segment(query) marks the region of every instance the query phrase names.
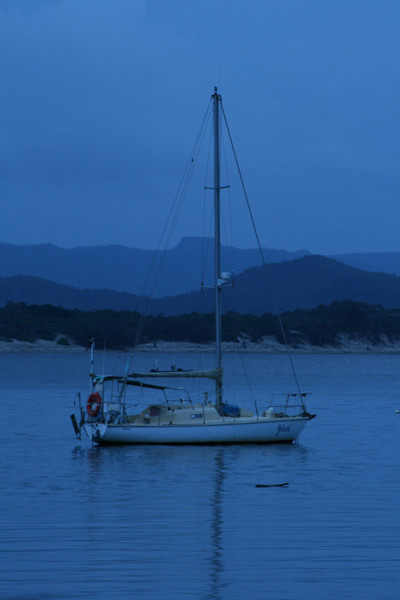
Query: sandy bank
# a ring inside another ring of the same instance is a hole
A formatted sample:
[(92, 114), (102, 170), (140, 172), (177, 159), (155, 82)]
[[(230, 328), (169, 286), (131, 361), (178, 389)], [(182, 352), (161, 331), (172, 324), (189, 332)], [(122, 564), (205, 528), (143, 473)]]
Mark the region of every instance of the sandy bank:
[(6, 341), (0, 341), (0, 352), (6, 352), (10, 353), (15, 352), (34, 352), (39, 353), (43, 352), (66, 353), (83, 352), (87, 348), (75, 345), (65, 346), (57, 344), (55, 341), (39, 340), (33, 343), (18, 340)]
[[(341, 335), (340, 345), (336, 346), (314, 346), (306, 344), (290, 348), (291, 353), (296, 354), (327, 353), (337, 354), (356, 353), (375, 354), (400, 353), (400, 341), (392, 342), (383, 338), (380, 345), (372, 345), (367, 341), (351, 339)], [(41, 353), (69, 353), (84, 352), (86, 348), (82, 346), (72, 345), (66, 346), (60, 345), (53, 341), (38, 340), (34, 343), (12, 340), (14, 341), (0, 341), (0, 352), (14, 353), (27, 353), (32, 352)], [(159, 342), (140, 345), (133, 351), (143, 353), (177, 354), (184, 353), (214, 353), (214, 344), (205, 345), (182, 342), (171, 342), (157, 341)], [(267, 338), (260, 342), (256, 343), (245, 340), (239, 343), (227, 342), (222, 344), (224, 354), (236, 353), (251, 354), (287, 353), (286, 347), (278, 343), (272, 338)], [(131, 353), (134, 349), (125, 349), (124, 352)], [(102, 351), (102, 347), (98, 347), (97, 351)]]

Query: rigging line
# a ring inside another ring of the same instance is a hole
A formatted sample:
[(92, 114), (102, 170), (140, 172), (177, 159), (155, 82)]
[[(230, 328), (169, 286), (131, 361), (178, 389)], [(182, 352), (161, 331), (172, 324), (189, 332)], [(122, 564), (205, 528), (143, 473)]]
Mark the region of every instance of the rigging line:
[[(202, 239), (202, 254), (201, 259), (202, 263), (201, 274), (200, 303), (200, 314), (203, 314), (204, 300), (204, 287), (206, 272), (211, 227), (210, 226), (207, 238), (207, 243), (205, 246), (206, 212), (206, 207), (207, 185), (210, 158), (213, 136), (212, 128), (210, 128), (206, 167), (204, 182), (203, 199), (203, 206)], [(197, 368), (202, 368), (203, 362), (203, 352), (200, 350), (197, 356)], [(198, 383), (200, 390), (200, 379)]]
[[(233, 355), (233, 373), (232, 377), (233, 391), (234, 399), (236, 399), (236, 357), (234, 353)], [(225, 291), (222, 291), (221, 296), (221, 302), (223, 306), (225, 309), (225, 313), (230, 312), (228, 311), (229, 307), (227, 304), (226, 299), (224, 292)], [(233, 289), (232, 298), (232, 307), (229, 309), (235, 311), (235, 292)], [(222, 342), (223, 340), (223, 331), (222, 333)]]
[(221, 127), (221, 133), (220, 137), (223, 150), (222, 155), (223, 153), (227, 182), (227, 186), (229, 211), (227, 210), (228, 215), (229, 227), (229, 231), (230, 237), (228, 237), (224, 214), (222, 214), (222, 220), (227, 248), (228, 261), (230, 264), (231, 273), (233, 273), (234, 268), (233, 253), (232, 221), (231, 200), (231, 192), (229, 172), (227, 160), (227, 153), (225, 147), (225, 138), (222, 134), (222, 124)]
[[(183, 203), (191, 178), (194, 169), (195, 163), (197, 160), (204, 137), (206, 129), (206, 126), (204, 126), (199, 133), (197, 141), (197, 146), (195, 149), (190, 162), (190, 167), (188, 170), (186, 178), (184, 182), (178, 207), (175, 213), (173, 224), (170, 231), (169, 237), (167, 243), (167, 248), (170, 242), (174, 231), (181, 207)], [(209, 117), (210, 119), (211, 112), (210, 110)]]
[(178, 203), (172, 223), (170, 232), (168, 236), (166, 244), (162, 254), (160, 262), (158, 266), (150, 294), (146, 309), (143, 315), (138, 332), (136, 337), (135, 346), (137, 345), (142, 334), (145, 323), (148, 316), (153, 298), (154, 292), (164, 260), (165, 260), (166, 253), (169, 247), (174, 230), (175, 230), (177, 218), (180, 212), (184, 196), (182, 195)]
[[(213, 207), (210, 218), (207, 239), (207, 244), (205, 262), (207, 262), (208, 258), (208, 254), (210, 250), (210, 242), (211, 242), (213, 238), (212, 238), (214, 226), (214, 217), (215, 219), (214, 211), (214, 207)], [(209, 253), (212, 254), (212, 252)]]
[(210, 160), (211, 147), (213, 138), (213, 132), (211, 127), (210, 129), (210, 133), (207, 158), (205, 178), (203, 196), (203, 229), (202, 252), (202, 285), (204, 282), (204, 278), (205, 274), (209, 243), (210, 234), (208, 235), (207, 246), (206, 250), (204, 247), (205, 234), (206, 216), (206, 204), (207, 186), (208, 172), (209, 168)]
[[(193, 168), (194, 162), (197, 157), (203, 136), (202, 132), (205, 128), (205, 123), (210, 112), (211, 100), (208, 106), (197, 136), (193, 148), (186, 166), (177, 192), (165, 225), (155, 254), (144, 285), (146, 285), (151, 271), (154, 265), (156, 256), (157, 256), (168, 225), (173, 218), (173, 223), (171, 227), (171, 231), (166, 243), (152, 287), (149, 300), (146, 309), (143, 314), (138, 329), (134, 346), (138, 344), (143, 331), (144, 325), (148, 315), (154, 291), (165, 256), (171, 240), (172, 234), (176, 225), (177, 216), (179, 213), (187, 187), (188, 182), (190, 179)], [(176, 213), (174, 218), (172, 216), (178, 201), (178, 206), (176, 209)], [(143, 287), (141, 297), (143, 296)]]
[(121, 358), (121, 354), (122, 353), (118, 352), (115, 358), (112, 369), (111, 368), (111, 373), (114, 373), (116, 369), (116, 366), (118, 362)]
[(257, 402), (255, 396), (254, 396), (252, 387), (250, 381), (247, 369), (246, 368), (243, 357), (243, 353), (239, 352), (242, 365), (250, 392), (254, 405), (256, 412), (258, 418), (259, 416), (259, 411)]
[[(259, 411), (257, 401), (254, 395), (253, 390), (243, 357), (243, 353), (239, 351), (240, 359), (250, 393), (256, 412), (258, 418), (259, 416)], [(236, 291), (234, 287), (233, 288), (232, 296), (233, 300), (233, 310), (235, 313), (236, 305)], [(222, 301), (226, 309), (228, 308), (225, 296), (222, 293)]]
[[(204, 246), (203, 244), (202, 273), (202, 277), (203, 279), (202, 284), (204, 284), (204, 276), (206, 275), (208, 258), (209, 251), (210, 247), (210, 243), (212, 238), (212, 233), (214, 222), (214, 203), (212, 203), (212, 208), (209, 226), (208, 229), (208, 233), (206, 237), (206, 246), (204, 252)], [(207, 169), (208, 171), (209, 160), (213, 138), (213, 130), (214, 129), (210, 128), (210, 133), (208, 154), (207, 161)], [(205, 185), (204, 194), (204, 229), (205, 227), (205, 203), (206, 193), (208, 188)]]
[(163, 229), (155, 252), (149, 268), (138, 300), (137, 305), (144, 295), (144, 290), (146, 286), (162, 243), (164, 237), (171, 219), (177, 200), (180, 195), (182, 186), (192, 163), (192, 158), (198, 145), (200, 136), (209, 112), (212, 100), (211, 99), (204, 116), (192, 150), (190, 154), (174, 199)]
[[(264, 275), (268, 285), (267, 269), (265, 260), (256, 226), (244, 182), (240, 168), (232, 138), (228, 124), (223, 106), (221, 100), (221, 107), (224, 119), (231, 145), (243, 190), (250, 216), (262, 261)], [(272, 295), (275, 306), (276, 314), (284, 341), (286, 349), (290, 362), (293, 374), (298, 391), (299, 394), (301, 394), (300, 386), (294, 366), (292, 355), (288, 344), (286, 335), (278, 308), (274, 291), (272, 288)]]
[[(209, 103), (198, 133), (176, 195), (169, 214), (168, 218), (158, 245), (157, 252), (158, 252), (163, 238), (169, 223), (172, 217), (172, 224), (170, 227), (170, 232), (167, 239), (156, 274), (150, 294), (146, 309), (143, 314), (133, 347), (136, 347), (139, 342), (150, 308), (153, 299), (153, 295), (164, 260), (171, 241), (174, 230), (191, 177), (200, 149), (206, 128), (206, 124), (210, 118), (212, 98)], [(172, 216), (175, 208), (175, 213), (173, 217)], [(149, 276), (149, 272), (146, 281), (146, 283)]]

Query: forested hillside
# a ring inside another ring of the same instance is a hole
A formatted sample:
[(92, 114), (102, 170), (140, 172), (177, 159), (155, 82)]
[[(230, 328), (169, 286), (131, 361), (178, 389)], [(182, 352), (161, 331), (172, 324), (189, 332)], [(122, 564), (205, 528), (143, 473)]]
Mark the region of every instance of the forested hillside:
[[(61, 344), (74, 344), (86, 346), (90, 335), (105, 343), (108, 349), (125, 349), (134, 345), (142, 316), (137, 312), (104, 310), (96, 311), (69, 310), (48, 305), (40, 306), (29, 306), (22, 303), (10, 303), (0, 310), (0, 340), (21, 340), (31, 342), (41, 339), (52, 341), (58, 339)], [(296, 346), (308, 344), (323, 346), (339, 344), (341, 335), (362, 339), (372, 345), (381, 344), (383, 337), (390, 341), (400, 340), (400, 310), (390, 310), (351, 301), (333, 302), (329, 307), (323, 305), (308, 311), (298, 310), (282, 314), (282, 320), (289, 344)], [(173, 317), (149, 316), (146, 320), (140, 342), (145, 343), (163, 341), (189, 342), (205, 344), (214, 340), (214, 315), (192, 313)], [(260, 316), (240, 315), (230, 312), (223, 318), (223, 340), (236, 342), (246, 338), (253, 341), (259, 341), (266, 336), (275, 336), (277, 341), (284, 342), (277, 317), (271, 313)]]
[[(228, 287), (223, 290), (222, 312), (234, 311), (241, 314), (261, 315), (267, 312), (286, 311), (315, 308), (321, 304), (328, 305), (333, 302), (348, 299), (373, 305), (379, 304), (386, 308), (400, 308), (400, 277), (364, 271), (343, 264), (323, 256), (311, 255), (299, 259), (268, 265), (266, 272), (260, 267), (253, 267), (236, 276), (234, 280), (234, 287)], [(135, 310), (148, 312), (153, 315), (176, 316), (193, 312), (206, 313), (213, 311), (214, 299), (214, 291), (210, 289), (174, 296), (152, 299), (150, 303), (148, 296), (141, 297), (108, 289), (99, 290), (74, 288), (36, 277), (22, 276), (0, 279), (0, 306), (4, 306), (8, 301), (30, 304), (49, 304), (69, 309), (92, 310)]]

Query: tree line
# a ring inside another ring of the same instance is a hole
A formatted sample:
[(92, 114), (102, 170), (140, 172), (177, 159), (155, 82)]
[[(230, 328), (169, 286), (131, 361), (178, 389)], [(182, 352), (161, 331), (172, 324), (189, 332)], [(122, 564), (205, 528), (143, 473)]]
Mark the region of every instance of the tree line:
[[(104, 310), (83, 311), (66, 309), (51, 305), (31, 305), (10, 302), (0, 310), (0, 339), (33, 342), (39, 340), (58, 341), (66, 346), (70, 343), (86, 346), (90, 337), (104, 341), (107, 348), (117, 350), (133, 347), (140, 331), (140, 343), (154, 343), (158, 341), (185, 342), (205, 344), (213, 341), (215, 336), (215, 319), (213, 314), (192, 313), (178, 316), (147, 316), (143, 325), (140, 312)], [(339, 344), (339, 334), (366, 339), (372, 345), (380, 343), (383, 335), (390, 341), (400, 339), (400, 309), (385, 309), (380, 306), (372, 306), (365, 303), (347, 300), (332, 303), (328, 306), (321, 305), (314, 309), (289, 311), (281, 314), (281, 322), (288, 342), (292, 345), (310, 344), (320, 346)], [(269, 313), (259, 316), (230, 312), (223, 316), (222, 335), (223, 341), (237, 342), (244, 337), (256, 343), (266, 336), (274, 336), (280, 344), (284, 342), (283, 332), (277, 316)]]

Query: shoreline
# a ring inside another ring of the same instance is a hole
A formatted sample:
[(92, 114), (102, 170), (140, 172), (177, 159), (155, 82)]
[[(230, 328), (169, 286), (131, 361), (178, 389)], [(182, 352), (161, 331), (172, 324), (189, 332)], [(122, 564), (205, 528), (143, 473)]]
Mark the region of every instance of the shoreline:
[[(374, 345), (362, 340), (341, 339), (341, 343), (336, 346), (314, 346), (307, 344), (289, 346), (290, 354), (400, 354), (400, 341), (393, 343), (383, 340), (381, 345)], [(139, 353), (168, 354), (203, 353), (210, 354), (214, 353), (214, 344), (200, 344), (181, 342), (169, 342), (159, 341), (155, 343), (140, 344), (135, 348), (127, 348), (118, 350), (106, 348), (106, 352)], [(54, 341), (38, 340), (34, 343), (14, 340), (12, 341), (0, 341), (0, 353), (77, 353), (87, 351), (86, 347), (71, 344), (67, 346), (61, 345)], [(287, 347), (269, 338), (257, 343), (247, 341), (237, 342), (222, 342), (223, 354), (284, 354), (288, 352)], [(97, 351), (103, 351), (103, 347), (98, 346)]]

